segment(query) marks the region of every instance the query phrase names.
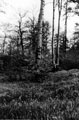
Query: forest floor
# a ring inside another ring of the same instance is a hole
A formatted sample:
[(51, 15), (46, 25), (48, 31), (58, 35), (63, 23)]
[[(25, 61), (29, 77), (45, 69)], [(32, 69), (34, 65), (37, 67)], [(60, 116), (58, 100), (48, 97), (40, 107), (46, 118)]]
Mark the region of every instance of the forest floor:
[(53, 73), (49, 73), (47, 78), (44, 82), (40, 83), (35, 83), (17, 82), (6, 82), (5, 77), (7, 80), (7, 76), (3, 75), (5, 74), (0, 74), (1, 77), (0, 78), (2, 80), (0, 83), (0, 119), (17, 119), (36, 120), (71, 120), (71, 119), (75, 120), (79, 120), (79, 70), (77, 69), (73, 69), (71, 70), (67, 70), (69, 71), (64, 70)]

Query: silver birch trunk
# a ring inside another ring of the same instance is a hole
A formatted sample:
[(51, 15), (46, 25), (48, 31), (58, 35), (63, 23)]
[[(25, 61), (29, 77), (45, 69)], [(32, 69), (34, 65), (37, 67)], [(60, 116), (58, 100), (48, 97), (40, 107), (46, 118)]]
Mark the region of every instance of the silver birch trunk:
[(53, 0), (53, 14), (52, 27), (52, 64), (54, 68), (55, 66), (55, 55), (54, 42), (54, 30), (55, 18), (55, 0)]
[(38, 21), (38, 62), (37, 60), (38, 64), (39, 64), (42, 57), (42, 24), (44, 12), (44, 8), (45, 2), (44, 0), (41, 0), (40, 11)]
[(60, 20), (61, 16), (62, 4), (62, 0), (58, 0), (58, 10), (59, 14), (58, 19), (58, 33), (57, 40), (57, 44), (56, 57), (56, 65), (59, 66), (59, 44), (60, 40), (59, 42), (60, 32)]
[(68, 4), (68, 0), (66, 2), (66, 12), (65, 25), (65, 54), (66, 52), (66, 46), (67, 48), (66, 44), (67, 40), (66, 42), (67, 38), (67, 12)]

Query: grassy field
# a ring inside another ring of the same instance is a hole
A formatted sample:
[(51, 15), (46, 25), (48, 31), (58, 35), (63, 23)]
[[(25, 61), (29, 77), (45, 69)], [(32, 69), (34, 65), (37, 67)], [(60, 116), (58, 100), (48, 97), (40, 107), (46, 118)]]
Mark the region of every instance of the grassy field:
[(36, 120), (79, 120), (79, 71), (78, 69), (75, 69), (67, 71), (63, 70), (55, 73), (49, 73), (47, 79), (42, 83), (35, 83), (17, 82), (0, 82), (0, 119), (17, 119)]

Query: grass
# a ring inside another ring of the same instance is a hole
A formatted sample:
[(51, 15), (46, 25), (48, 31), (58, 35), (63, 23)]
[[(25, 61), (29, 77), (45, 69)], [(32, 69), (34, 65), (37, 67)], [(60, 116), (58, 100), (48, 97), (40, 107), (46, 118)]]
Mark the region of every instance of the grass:
[(37, 120), (78, 120), (79, 116), (79, 70), (75, 69), (67, 71), (65, 71), (65, 70), (54, 73), (49, 73), (47, 80), (46, 80), (42, 83), (35, 83), (17, 82), (12, 82), (14, 83), (8, 82), (4, 82), (6, 83), (1, 82), (0, 85), (0, 119), (18, 119)]

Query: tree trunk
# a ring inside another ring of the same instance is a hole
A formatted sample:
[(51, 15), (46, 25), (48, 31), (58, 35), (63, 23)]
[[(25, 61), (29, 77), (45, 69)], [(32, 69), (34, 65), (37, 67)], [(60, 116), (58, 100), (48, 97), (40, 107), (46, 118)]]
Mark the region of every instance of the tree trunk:
[(5, 42), (6, 38), (6, 34), (5, 34), (3, 42), (3, 55), (5, 52), (5, 46), (6, 42), (5, 44), (6, 40)]
[(61, 16), (62, 4), (62, 0), (59, 0), (58, 3), (58, 10), (59, 14), (58, 19), (58, 31), (57, 40), (57, 44), (56, 57), (56, 65), (59, 66), (59, 44), (60, 40), (59, 42), (60, 32), (60, 20)]
[(21, 44), (22, 52), (22, 56), (24, 56), (24, 47), (23, 43), (22, 32), (21, 33)]
[(44, 0), (41, 0), (40, 11), (39, 17), (38, 20), (38, 51), (37, 49), (38, 53), (38, 57), (37, 60), (38, 58), (37, 62), (38, 66), (39, 65), (42, 58), (42, 24), (43, 20), (44, 8)]
[(12, 56), (12, 43), (10, 41), (10, 48), (9, 55)]
[(22, 56), (24, 56), (24, 52), (23, 39), (23, 35), (21, 29), (21, 22), (23, 21), (19, 21), (19, 36), (21, 47), (21, 52)]
[(68, 4), (68, 0), (66, 2), (66, 12), (65, 25), (65, 43), (64, 50), (65, 48), (64, 52), (66, 53), (66, 49), (67, 37), (67, 12)]
[(55, 0), (53, 0), (53, 14), (52, 27), (52, 64), (54, 68), (55, 66), (55, 56), (54, 43), (54, 26), (55, 14)]
[(19, 37), (17, 35), (17, 57), (19, 54)]

